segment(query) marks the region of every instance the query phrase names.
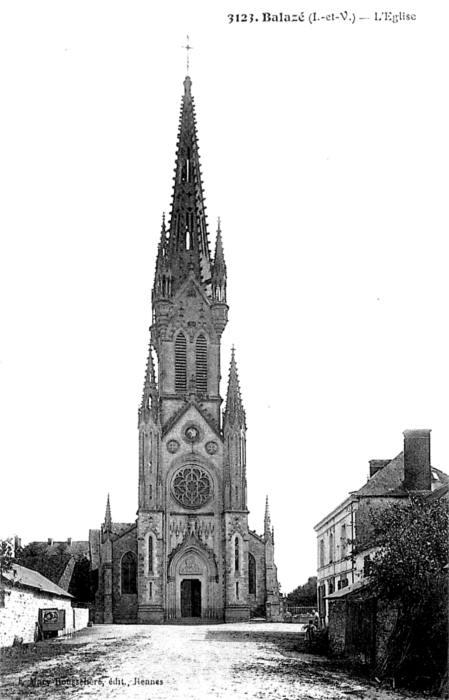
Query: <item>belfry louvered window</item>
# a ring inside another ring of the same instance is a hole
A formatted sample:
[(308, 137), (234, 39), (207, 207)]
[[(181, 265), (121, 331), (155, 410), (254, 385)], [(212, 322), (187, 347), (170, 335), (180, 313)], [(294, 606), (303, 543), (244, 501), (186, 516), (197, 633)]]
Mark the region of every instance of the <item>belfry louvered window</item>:
[(204, 335), (200, 334), (196, 341), (196, 387), (198, 392), (203, 393), (207, 393), (207, 342)]
[(186, 337), (182, 333), (177, 336), (175, 343), (175, 393), (185, 393), (187, 389), (187, 348)]

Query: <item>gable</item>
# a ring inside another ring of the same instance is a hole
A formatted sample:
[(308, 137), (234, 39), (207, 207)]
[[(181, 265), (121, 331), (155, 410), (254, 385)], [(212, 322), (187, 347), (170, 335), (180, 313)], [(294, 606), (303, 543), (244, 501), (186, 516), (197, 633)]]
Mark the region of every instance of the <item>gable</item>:
[(186, 404), (175, 414), (170, 418), (163, 428), (161, 437), (169, 439), (176, 432), (180, 437), (180, 428), (190, 421), (199, 425), (206, 434), (210, 432), (223, 443), (223, 439), (212, 418), (208, 417), (198, 404), (191, 402)]

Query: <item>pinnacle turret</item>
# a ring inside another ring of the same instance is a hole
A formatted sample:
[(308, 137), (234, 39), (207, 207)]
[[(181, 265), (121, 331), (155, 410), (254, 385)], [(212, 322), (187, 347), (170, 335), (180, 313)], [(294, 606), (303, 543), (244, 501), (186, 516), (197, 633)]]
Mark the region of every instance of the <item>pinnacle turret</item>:
[(224, 257), (223, 245), (221, 233), (221, 226), (220, 219), (218, 219), (217, 235), (216, 240), (214, 260), (212, 276), (212, 298), (214, 302), (222, 303), (226, 303), (226, 294), (227, 274), (226, 265)]
[(224, 421), (224, 425), (232, 426), (236, 425), (246, 429), (246, 416), (242, 400), (235, 357), (235, 350), (233, 346), (232, 349), (226, 402), (226, 406), (223, 417)]
[(105, 516), (104, 527), (104, 531), (110, 532), (112, 529), (112, 519), (111, 514), (110, 497), (108, 492), (107, 500)]
[(142, 399), (139, 414), (146, 409), (155, 408), (157, 396), (157, 385), (152, 348), (151, 342), (150, 342), (148, 353), (144, 384)]
[(167, 253), (167, 235), (165, 219), (165, 214), (163, 214), (161, 233), (157, 254), (155, 275), (153, 291), (153, 300), (166, 298), (170, 298), (172, 294), (172, 280), (170, 264)]
[(189, 275), (189, 270), (193, 269), (196, 278), (208, 295), (210, 294), (211, 272), (211, 263), (203, 192), (199, 159), (199, 152), (194, 105), (194, 101), (191, 92), (191, 80), (188, 75), (184, 82), (184, 95), (182, 101), (178, 138), (174, 184), (166, 258), (172, 274), (172, 291), (173, 295)]
[(274, 533), (274, 528), (272, 528), (269, 508), (268, 495), (266, 498), (265, 512), (264, 521), (264, 531), (265, 539), (270, 538), (270, 539), (273, 537)]

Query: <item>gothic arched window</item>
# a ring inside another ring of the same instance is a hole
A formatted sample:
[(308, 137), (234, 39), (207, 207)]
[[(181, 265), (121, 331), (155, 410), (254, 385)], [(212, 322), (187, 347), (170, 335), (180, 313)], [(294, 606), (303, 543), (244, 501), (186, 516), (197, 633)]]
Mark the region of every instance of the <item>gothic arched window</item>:
[(249, 594), (256, 594), (256, 561), (254, 556), (250, 552), (248, 555), (248, 573), (249, 577), (248, 582), (249, 588), (248, 590)]
[(175, 392), (180, 393), (185, 393), (187, 389), (187, 345), (186, 338), (182, 332), (176, 337), (175, 344)]
[(203, 393), (207, 393), (207, 342), (204, 335), (200, 334), (196, 341), (195, 355), (196, 363), (196, 387), (198, 392)]
[(239, 571), (240, 557), (239, 544), (239, 540), (238, 536), (236, 536), (235, 541), (235, 572)]
[(137, 593), (137, 562), (135, 554), (128, 552), (122, 557), (121, 570), (121, 588), (122, 594), (133, 594)]

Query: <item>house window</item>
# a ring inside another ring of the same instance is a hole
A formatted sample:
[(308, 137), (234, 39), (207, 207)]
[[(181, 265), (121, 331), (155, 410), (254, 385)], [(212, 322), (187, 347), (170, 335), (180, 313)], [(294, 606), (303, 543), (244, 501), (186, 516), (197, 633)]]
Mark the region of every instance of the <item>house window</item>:
[(121, 588), (122, 594), (133, 594), (137, 593), (137, 562), (135, 554), (128, 552), (122, 557), (121, 572)]
[(334, 538), (333, 533), (332, 532), (329, 535), (329, 563), (332, 563), (333, 561)]
[(254, 556), (250, 552), (248, 555), (248, 576), (249, 594), (256, 594), (256, 561)]
[(186, 338), (182, 332), (176, 337), (175, 344), (175, 392), (180, 393), (185, 393), (187, 389), (187, 343)]
[(236, 536), (235, 541), (235, 571), (238, 572), (239, 570), (239, 561), (240, 557), (239, 546), (239, 541), (238, 536)]
[(321, 539), (319, 545), (319, 565), (320, 567), (324, 567), (324, 541), (325, 540)]
[(207, 393), (207, 342), (204, 335), (200, 334), (196, 341), (196, 388), (199, 393)]
[(153, 596), (153, 584), (151, 581), (149, 584), (149, 598), (151, 599)]
[(347, 542), (346, 533), (346, 526), (344, 523), (341, 527), (340, 546), (341, 544), (341, 558), (344, 558), (346, 555)]
[(239, 596), (239, 582), (236, 582), (236, 597), (238, 600)]

